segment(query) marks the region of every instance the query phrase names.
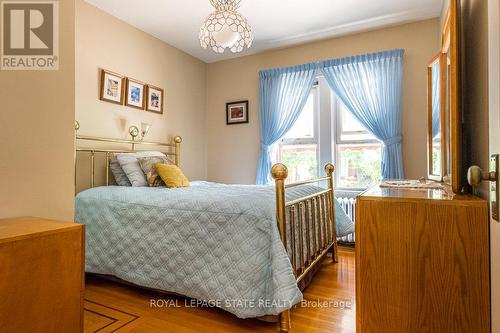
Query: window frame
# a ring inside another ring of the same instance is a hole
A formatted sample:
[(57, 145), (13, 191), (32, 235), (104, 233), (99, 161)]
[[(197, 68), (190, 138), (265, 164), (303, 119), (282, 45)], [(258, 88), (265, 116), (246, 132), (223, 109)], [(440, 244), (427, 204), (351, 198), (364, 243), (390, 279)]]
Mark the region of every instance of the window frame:
[(320, 133), (319, 129), (320, 103), (319, 84), (317, 80), (313, 86), (309, 95), (313, 94), (313, 136), (309, 138), (284, 138), (277, 143), (276, 155), (276, 160), (281, 163), (282, 161), (282, 147), (287, 146), (305, 146), (316, 145), (316, 150), (317, 172), (320, 176), (321, 165), (320, 167)]
[[(318, 86), (316, 82), (311, 90), (310, 94), (313, 94), (313, 136), (309, 138), (294, 138), (292, 139), (288, 138), (284, 138), (278, 143), (280, 146), (285, 145), (307, 145), (318, 144), (319, 140), (319, 136), (318, 129), (319, 121), (318, 117), (319, 113), (318, 105), (319, 107), (318, 98)], [(281, 161), (281, 154), (279, 154), (280, 158)]]
[(354, 131), (344, 131), (342, 128), (343, 119), (342, 114), (343, 114), (342, 109), (348, 111), (346, 107), (342, 104), (336, 96), (332, 92), (332, 105), (333, 103), (332, 109), (335, 115), (333, 118), (335, 118), (335, 123), (334, 127), (335, 137), (334, 135), (336, 145), (341, 144), (372, 144), (381, 143), (377, 139), (355, 140), (342, 140), (342, 134), (352, 134), (371, 135), (368, 130)]
[[(334, 163), (335, 167), (334, 177), (335, 189), (356, 192), (361, 192), (367, 189), (362, 187), (358, 188), (337, 186), (340, 182), (340, 176), (342, 168), (340, 161), (340, 147), (352, 145), (379, 145), (382, 149), (382, 143), (376, 139), (352, 140), (342, 140), (342, 134), (370, 134), (369, 130), (359, 131), (346, 131), (342, 132), (342, 108), (346, 108), (335, 94), (329, 87), (327, 82), (323, 77), (319, 76), (313, 86), (312, 90), (314, 105), (314, 121), (313, 136), (306, 138), (296, 138), (290, 139), (284, 138), (274, 145), (274, 154), (276, 161), (282, 162), (282, 153), (283, 147), (290, 146), (301, 146), (316, 145), (317, 176), (325, 174), (323, 168), (325, 163)], [(325, 123), (320, 125), (320, 120)]]
[[(342, 140), (342, 134), (348, 133), (349, 134), (370, 134), (369, 130), (359, 131), (343, 131), (342, 126), (342, 108), (347, 108), (341, 104), (341, 102), (335, 94), (331, 91), (331, 112), (333, 113), (332, 120), (332, 127), (333, 133), (332, 137), (333, 153), (333, 162), (335, 166), (334, 179), (335, 184), (340, 184), (340, 175), (342, 166), (340, 162), (340, 146), (361, 145), (370, 145), (377, 144), (381, 146), (382, 144), (379, 140), (375, 139), (357, 140)], [(348, 191), (359, 192), (365, 191), (368, 188), (360, 187), (348, 187), (336, 186), (335, 189)]]

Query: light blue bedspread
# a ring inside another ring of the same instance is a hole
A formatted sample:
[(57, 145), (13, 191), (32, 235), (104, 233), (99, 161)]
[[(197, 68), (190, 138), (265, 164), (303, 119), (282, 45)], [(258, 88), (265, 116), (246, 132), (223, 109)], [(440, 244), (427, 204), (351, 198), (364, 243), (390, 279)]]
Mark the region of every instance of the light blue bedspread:
[[(86, 225), (86, 272), (112, 275), (138, 285), (177, 293), (200, 300), (209, 301), (241, 318), (275, 315), (301, 301), (303, 296), (296, 284), (289, 259), (281, 242), (275, 216), (275, 195), (273, 186), (226, 185), (203, 182), (193, 182), (191, 187), (177, 189), (109, 186), (95, 188), (79, 193), (76, 198), (76, 221)], [(287, 190), (287, 201), (317, 191), (317, 187), (307, 186)], [(341, 208), (336, 206), (337, 216), (341, 215)]]

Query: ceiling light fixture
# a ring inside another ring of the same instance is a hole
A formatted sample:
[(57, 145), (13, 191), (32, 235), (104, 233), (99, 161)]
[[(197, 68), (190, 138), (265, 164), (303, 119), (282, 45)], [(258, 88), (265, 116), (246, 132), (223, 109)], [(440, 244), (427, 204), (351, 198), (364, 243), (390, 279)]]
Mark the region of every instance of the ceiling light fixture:
[(199, 38), (202, 48), (210, 47), (215, 53), (223, 53), (227, 47), (234, 53), (241, 52), (245, 47), (249, 48), (253, 40), (253, 34), (251, 28), (246, 19), (236, 11), (239, 7), (241, 0), (210, 0), (211, 4), (216, 10), (208, 16), (200, 30)]

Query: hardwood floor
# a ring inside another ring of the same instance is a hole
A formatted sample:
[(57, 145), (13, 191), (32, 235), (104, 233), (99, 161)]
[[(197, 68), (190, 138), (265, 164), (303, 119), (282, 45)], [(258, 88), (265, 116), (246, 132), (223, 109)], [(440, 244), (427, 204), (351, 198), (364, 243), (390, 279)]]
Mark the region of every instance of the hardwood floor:
[[(105, 333), (115, 332), (121, 333), (192, 332), (276, 332), (277, 324), (264, 322), (253, 319), (240, 319), (222, 310), (214, 308), (200, 308), (184, 307), (186, 298), (167, 295), (119, 284), (90, 275), (86, 280), (84, 333), (94, 332)], [(353, 249), (339, 248), (339, 263), (333, 264), (330, 258), (325, 260), (311, 285), (305, 290), (304, 299), (312, 303), (308, 306), (297, 305), (292, 311), (292, 328), (290, 333), (355, 332), (355, 258)], [(156, 308), (150, 307), (150, 299), (156, 300), (161, 299), (173, 304), (177, 302), (180, 307), (168, 307)]]

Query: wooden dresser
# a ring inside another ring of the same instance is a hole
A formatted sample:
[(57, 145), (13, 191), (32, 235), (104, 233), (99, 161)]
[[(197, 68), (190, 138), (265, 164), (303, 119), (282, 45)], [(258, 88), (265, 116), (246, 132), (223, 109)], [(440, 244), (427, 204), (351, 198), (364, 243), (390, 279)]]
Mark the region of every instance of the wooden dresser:
[(465, 195), (452, 196), (441, 190), (384, 189), (377, 186), (361, 194), (356, 204), (356, 291), (357, 333), (378, 333), (471, 332), (475, 333), (490, 332), (489, 238), (489, 223), (487, 202), (476, 197)]
[(0, 219), (0, 331), (22, 333), (26, 332), (49, 333), (58, 333), (65, 332), (77, 333), (83, 331), (84, 252), (84, 226), (79, 224), (53, 221), (34, 218)]

